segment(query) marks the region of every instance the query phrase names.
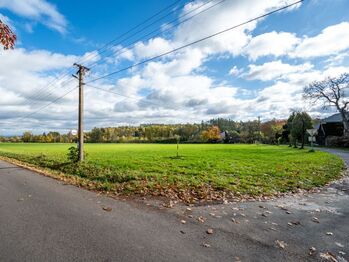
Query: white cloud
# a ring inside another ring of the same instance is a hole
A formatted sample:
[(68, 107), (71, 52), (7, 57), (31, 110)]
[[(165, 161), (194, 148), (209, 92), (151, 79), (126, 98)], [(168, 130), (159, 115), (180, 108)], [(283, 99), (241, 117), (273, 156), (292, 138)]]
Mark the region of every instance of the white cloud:
[(0, 71), (5, 74), (6, 70), (13, 69), (13, 71), (23, 71), (38, 72), (42, 72), (69, 67), (71, 67), (78, 58), (77, 56), (54, 53), (44, 50), (28, 51), (22, 48), (16, 48), (18, 49), (4, 51), (0, 51), (1, 56)]
[[(232, 27), (250, 19), (263, 14), (271, 10), (285, 5), (292, 2), (290, 1), (276, 0), (267, 1), (252, 0), (248, 1), (226, 1), (219, 5), (214, 7), (208, 12), (203, 13), (178, 27), (175, 33), (174, 41), (180, 44), (186, 44), (228, 28)], [(249, 41), (251, 37), (250, 32), (256, 28), (258, 22), (255, 21), (234, 29), (223, 34), (210, 39), (197, 45), (201, 48), (202, 51), (208, 54), (223, 53), (229, 53), (233, 55), (239, 55), (244, 47)], [(196, 1), (186, 5), (183, 11), (185, 13), (195, 9), (203, 3), (202, 1)]]
[(20, 16), (22, 16), (42, 23), (48, 27), (53, 29), (61, 33), (66, 33), (67, 22), (65, 18), (57, 9), (54, 5), (50, 3), (45, 0), (0, 0), (0, 8), (7, 9)]
[(344, 61), (349, 61), (349, 51), (345, 51), (347, 52), (342, 52), (336, 55), (331, 56), (326, 60), (327, 66), (328, 67), (332, 67), (340, 65), (344, 63), (346, 62)]
[(275, 118), (282, 119), (286, 118), (289, 114), (291, 109), (302, 109), (304, 104), (302, 102), (302, 86), (281, 81), (277, 81), (276, 83), (270, 86), (265, 88), (259, 92), (256, 98), (249, 100), (250, 106), (254, 106), (254, 111), (258, 112), (262, 115), (264, 119), (270, 119)]
[[(60, 77), (59, 71), (70, 68), (75, 61), (87, 56), (87, 55), (80, 57), (49, 52), (44, 50), (28, 51), (22, 48), (12, 50), (0, 51), (1, 58), (0, 65), (0, 92), (3, 94), (0, 99), (1, 107), (0, 118), (6, 119), (11, 118), (13, 128), (18, 122), (18, 118), (22, 117), (37, 110), (55, 99), (60, 97), (76, 86), (76, 80), (72, 81), (70, 76), (63, 78), (58, 81), (56, 77)], [(31, 118), (20, 119), (24, 128), (35, 127), (42, 130), (46, 122), (51, 122), (49, 126), (66, 126), (66, 122), (72, 121), (75, 117), (77, 92), (72, 93), (61, 99), (51, 106), (37, 113)]]
[(173, 76), (191, 74), (195, 70), (199, 69), (203, 62), (205, 58), (204, 54), (202, 53), (200, 49), (196, 48), (189, 48), (180, 53), (173, 55), (169, 61), (165, 61), (153, 62), (150, 63), (145, 67), (143, 75), (146, 76), (151, 77), (154, 75), (162, 75)]
[(244, 53), (248, 55), (250, 59), (255, 61), (260, 57), (271, 55), (277, 57), (285, 55), (294, 49), (294, 48), (300, 41), (295, 34), (284, 32), (277, 32), (273, 31), (271, 32), (262, 34), (252, 38), (248, 45), (244, 49)]
[(243, 69), (240, 69), (236, 66), (234, 66), (229, 72), (230, 75), (235, 76), (239, 76), (243, 71)]
[(308, 58), (324, 56), (335, 55), (349, 48), (349, 22), (342, 22), (342, 23), (330, 26), (326, 28), (319, 34), (313, 37), (309, 37), (305, 36), (301, 43), (297, 46), (291, 56), (293, 57)]
[(275, 57), (284, 56), (288, 56), (292, 58), (301, 58), (305, 59), (308, 58), (323, 57), (333, 55), (337, 56), (341, 53), (349, 49), (349, 22), (343, 22), (338, 24), (326, 27), (322, 32), (312, 37), (304, 36), (301, 38), (297, 37), (294, 33), (282, 32), (276, 32), (274, 31), (255, 36), (249, 42), (244, 49), (244, 53), (252, 60), (254, 61), (261, 57), (271, 55)]
[(162, 53), (167, 52), (173, 49), (172, 45), (169, 41), (159, 37), (151, 39), (145, 43), (141, 42), (139, 42), (135, 45), (134, 49), (134, 53), (135, 53), (138, 59), (153, 57), (154, 56), (159, 55)]
[(312, 69), (313, 65), (309, 63), (302, 64), (298, 65), (292, 65), (284, 63), (280, 60), (269, 62), (260, 65), (249, 65), (249, 71), (241, 75), (243, 77), (249, 80), (256, 80), (267, 81), (281, 79), (286, 79), (290, 73), (301, 73), (306, 72)]

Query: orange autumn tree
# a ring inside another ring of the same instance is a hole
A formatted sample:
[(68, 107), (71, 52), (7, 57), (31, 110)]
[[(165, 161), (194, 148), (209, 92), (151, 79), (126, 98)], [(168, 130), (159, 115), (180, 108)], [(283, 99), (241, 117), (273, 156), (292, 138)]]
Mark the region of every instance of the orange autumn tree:
[(9, 26), (4, 23), (0, 20), (0, 42), (5, 50), (12, 49), (14, 48), (15, 43), (17, 39), (17, 37), (12, 31), (9, 27)]
[(263, 139), (265, 143), (268, 143), (275, 144), (278, 142), (278, 138), (281, 137), (283, 129), (283, 126), (286, 124), (286, 120), (278, 120), (275, 119), (262, 123), (260, 128), (263, 135)]
[(203, 131), (201, 135), (203, 140), (210, 142), (216, 142), (220, 140), (221, 138), (220, 134), (220, 130), (218, 126), (211, 126), (205, 131)]

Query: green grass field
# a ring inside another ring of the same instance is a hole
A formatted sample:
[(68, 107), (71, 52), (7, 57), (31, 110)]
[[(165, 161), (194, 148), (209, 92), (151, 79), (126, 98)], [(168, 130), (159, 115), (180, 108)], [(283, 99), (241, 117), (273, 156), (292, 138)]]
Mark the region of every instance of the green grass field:
[(150, 144), (86, 144), (87, 159), (85, 164), (80, 166), (67, 163), (67, 154), (70, 144), (18, 144), (0, 143), (0, 156), (4, 156), (53, 170), (58, 170), (70, 176), (77, 176), (94, 183), (98, 184), (98, 189), (126, 192), (165, 194), (177, 194), (180, 198), (188, 194), (198, 198), (204, 198), (210, 195), (209, 191), (218, 192), (231, 192), (235, 194), (250, 195), (273, 194), (277, 192), (284, 192), (321, 186), (338, 177), (343, 166), (342, 161), (336, 156), (322, 152), (310, 153), (306, 150), (295, 149), (284, 146), (248, 145), (204, 144), (192, 145), (188, 144), (180, 145), (180, 157), (176, 158), (176, 145)]

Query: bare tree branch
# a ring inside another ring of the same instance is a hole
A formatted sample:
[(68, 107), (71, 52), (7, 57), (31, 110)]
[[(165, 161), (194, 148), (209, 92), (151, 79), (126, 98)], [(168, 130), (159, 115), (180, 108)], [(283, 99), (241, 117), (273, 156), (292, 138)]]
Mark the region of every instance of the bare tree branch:
[(335, 106), (338, 112), (340, 113), (343, 120), (344, 134), (349, 136), (349, 118), (348, 116), (349, 102), (346, 98), (344, 89), (345, 90), (349, 88), (349, 74), (345, 73), (337, 77), (329, 77), (322, 81), (315, 81), (310, 84), (304, 88), (303, 97), (313, 102), (322, 102), (324, 109), (327, 105), (331, 106)]

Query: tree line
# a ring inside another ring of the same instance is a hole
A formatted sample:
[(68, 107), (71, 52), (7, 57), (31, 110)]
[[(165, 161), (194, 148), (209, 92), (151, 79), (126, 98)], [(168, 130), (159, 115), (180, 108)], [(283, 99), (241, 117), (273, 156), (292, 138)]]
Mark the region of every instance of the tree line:
[[(100, 128), (96, 127), (90, 131), (85, 133), (85, 141), (91, 143), (174, 143), (178, 140), (183, 143), (257, 143), (255, 142), (270, 144), (291, 143), (296, 146), (298, 142), (304, 144), (306, 141), (306, 129), (312, 128), (312, 120), (308, 114), (304, 112), (293, 112), (287, 120), (273, 120), (262, 122), (258, 120), (248, 121), (236, 121), (229, 119), (219, 118), (210, 120), (205, 122), (190, 124), (152, 124), (136, 126), (104, 127)], [(36, 135), (27, 131), (21, 136), (0, 136), (0, 142), (51, 143), (72, 143), (77, 141), (77, 137), (70, 132), (66, 134), (61, 134), (58, 132), (52, 132)]]

